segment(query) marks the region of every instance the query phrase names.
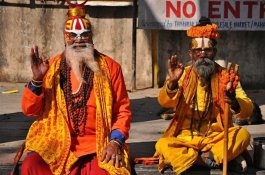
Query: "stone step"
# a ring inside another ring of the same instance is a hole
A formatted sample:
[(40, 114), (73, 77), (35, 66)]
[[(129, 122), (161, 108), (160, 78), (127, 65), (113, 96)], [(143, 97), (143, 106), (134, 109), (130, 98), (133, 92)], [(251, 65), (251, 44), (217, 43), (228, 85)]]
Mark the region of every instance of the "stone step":
[[(0, 165), (0, 175), (9, 175), (10, 173), (13, 169), (13, 165)], [(17, 175), (19, 174), (14, 174)]]
[[(188, 170), (180, 174), (183, 175), (222, 175), (222, 170), (220, 169), (210, 169), (199, 167), (193, 167)], [(162, 175), (160, 174), (162, 173), (158, 172), (157, 165), (146, 165), (136, 164), (134, 167), (134, 168), (136, 175)], [(228, 171), (228, 175), (265, 175), (265, 170), (259, 170), (255, 168), (251, 167), (249, 168), (248, 168), (247, 172), (243, 173), (239, 173)], [(166, 170), (164, 173), (164, 175), (177, 175), (171, 170)]]
[[(161, 175), (157, 168), (157, 165), (149, 165), (137, 164), (132, 166), (132, 175)], [(180, 174), (183, 175), (222, 175), (222, 170), (220, 169), (208, 169), (200, 167), (193, 167), (188, 170)], [(244, 173), (228, 172), (228, 175), (265, 175), (265, 170), (259, 170), (255, 168), (251, 167), (249, 167), (247, 172)], [(0, 175), (9, 175), (13, 168), (13, 165), (9, 164), (11, 165), (0, 165)], [(162, 174), (165, 175), (176, 175), (172, 170), (168, 169)], [(21, 175), (18, 173), (14, 175)]]

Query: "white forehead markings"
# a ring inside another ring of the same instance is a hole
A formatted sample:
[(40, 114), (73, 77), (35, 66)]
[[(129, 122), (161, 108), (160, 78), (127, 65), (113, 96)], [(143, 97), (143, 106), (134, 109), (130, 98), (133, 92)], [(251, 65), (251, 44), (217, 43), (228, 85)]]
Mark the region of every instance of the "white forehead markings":
[[(67, 32), (72, 32), (80, 35), (80, 34), (84, 32), (89, 31), (87, 28), (86, 30), (83, 24), (81, 19), (74, 19), (73, 24), (73, 29), (71, 30), (64, 30)], [(81, 29), (76, 29), (77, 20), (78, 20), (81, 26)]]
[(202, 48), (202, 42), (204, 39), (204, 48), (209, 48), (210, 47), (209, 42), (210, 44), (210, 39), (208, 38), (195, 38), (196, 41), (198, 45), (197, 44), (197, 48)]

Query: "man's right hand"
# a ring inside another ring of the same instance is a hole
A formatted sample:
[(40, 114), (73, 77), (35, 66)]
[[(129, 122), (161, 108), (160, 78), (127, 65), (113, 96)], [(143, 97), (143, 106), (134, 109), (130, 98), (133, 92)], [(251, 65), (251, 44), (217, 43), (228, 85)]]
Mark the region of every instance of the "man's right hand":
[(182, 63), (178, 61), (177, 55), (175, 55), (171, 56), (168, 60), (168, 68), (169, 80), (168, 87), (171, 91), (172, 90), (176, 89), (178, 85), (178, 81), (182, 75), (184, 71), (184, 67)]
[(38, 48), (39, 47), (35, 46), (31, 48), (30, 61), (31, 59), (31, 67), (33, 74), (33, 80), (38, 81), (42, 81), (47, 71), (48, 71), (49, 65), (48, 59), (42, 56), (39, 56)]

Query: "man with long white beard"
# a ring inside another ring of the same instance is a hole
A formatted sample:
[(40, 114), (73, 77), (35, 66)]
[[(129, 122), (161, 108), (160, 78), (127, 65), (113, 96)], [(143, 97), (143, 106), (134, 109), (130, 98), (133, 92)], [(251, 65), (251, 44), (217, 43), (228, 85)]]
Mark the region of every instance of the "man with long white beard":
[[(159, 170), (162, 171), (167, 167), (171, 167), (178, 174), (188, 169), (194, 164), (198, 164), (206, 166), (210, 168), (219, 168), (223, 161), (224, 125), (224, 103), (230, 104), (231, 110), (236, 117), (243, 118), (250, 116), (253, 108), (252, 102), (246, 95), (239, 82), (234, 81), (234, 89), (225, 93), (224, 86), (224, 82), (229, 78), (234, 76), (233, 80), (237, 80), (236, 76), (233, 71), (227, 79), (228, 74), (224, 68), (213, 61), (217, 51), (216, 47), (218, 35), (217, 25), (211, 23), (210, 18), (202, 17), (197, 25), (192, 27), (187, 31), (187, 35), (191, 38), (189, 54), (192, 61), (190, 66), (184, 67), (183, 65), (175, 55), (170, 57), (168, 61), (168, 71), (169, 77), (159, 94), (158, 101), (161, 106), (168, 108), (175, 108), (174, 118), (166, 131), (156, 144), (156, 153), (159, 157)], [(234, 126), (230, 123), (228, 131), (228, 155), (229, 167), (233, 168), (232, 170), (243, 172), (247, 167), (246, 162), (241, 154), (245, 151), (250, 141), (250, 136), (247, 130), (238, 126)]]
[(32, 80), (28, 84), (23, 94), (22, 101), (22, 110), (25, 115), (30, 116), (37, 116), (37, 120), (31, 126), (26, 139), (25, 148), (27, 155), (23, 161), (21, 171), (22, 175), (38, 175), (42, 174), (49, 175), (64, 175), (68, 174), (75, 175), (130, 175), (130, 168), (128, 150), (125, 141), (128, 137), (130, 126), (131, 117), (130, 104), (123, 77), (120, 65), (112, 59), (94, 49), (92, 37), (91, 25), (89, 21), (85, 16), (85, 9), (81, 4), (70, 8), (68, 12), (68, 18), (65, 24), (64, 34), (66, 47), (64, 52), (49, 60), (44, 57), (39, 55), (38, 47), (34, 46), (31, 50), (31, 67), (33, 74)]

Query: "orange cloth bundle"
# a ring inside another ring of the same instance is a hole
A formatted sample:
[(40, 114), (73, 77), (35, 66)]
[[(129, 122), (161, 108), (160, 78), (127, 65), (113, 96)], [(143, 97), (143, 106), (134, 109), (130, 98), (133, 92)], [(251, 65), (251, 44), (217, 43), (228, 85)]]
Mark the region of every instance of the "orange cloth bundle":
[(217, 39), (219, 38), (218, 27), (216, 24), (208, 24), (205, 26), (195, 26), (191, 27), (188, 31), (187, 29), (187, 36), (194, 38), (201, 38), (201, 37), (213, 39)]

